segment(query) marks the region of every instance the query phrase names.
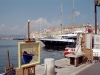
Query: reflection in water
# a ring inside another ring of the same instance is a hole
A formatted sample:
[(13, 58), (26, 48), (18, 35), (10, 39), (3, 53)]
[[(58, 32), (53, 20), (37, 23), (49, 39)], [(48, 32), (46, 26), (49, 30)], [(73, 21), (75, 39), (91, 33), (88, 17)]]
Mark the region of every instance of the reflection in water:
[(17, 45), (0, 45), (0, 48), (4, 48), (7, 47), (5, 48), (13, 47), (17, 47)]
[(55, 58), (53, 59), (58, 60), (64, 58), (64, 53), (63, 55), (64, 47), (55, 47), (49, 46), (45, 46), (41, 48), (41, 63), (44, 63), (44, 59), (47, 58)]
[[(3, 66), (7, 66), (8, 62), (7, 64), (7, 58), (6, 51), (9, 50), (10, 54), (10, 58), (12, 65), (13, 63), (16, 68), (18, 65), (18, 42), (20, 42), (20, 40), (0, 40), (0, 73), (4, 72), (3, 68), (5, 67)], [(64, 58), (63, 52), (65, 48), (63, 47), (59, 47), (45, 46), (41, 43), (41, 51), (40, 60), (40, 64), (43, 64), (44, 63), (44, 59), (47, 58), (55, 58), (53, 59), (58, 60)]]
[(54, 46), (56, 47), (52, 46), (45, 46), (41, 48), (46, 51), (64, 51), (65, 47), (60, 47)]

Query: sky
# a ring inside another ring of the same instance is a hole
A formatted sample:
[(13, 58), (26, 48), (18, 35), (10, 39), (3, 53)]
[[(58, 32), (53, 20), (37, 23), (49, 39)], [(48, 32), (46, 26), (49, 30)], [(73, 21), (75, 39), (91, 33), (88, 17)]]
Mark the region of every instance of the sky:
[[(30, 30), (31, 32), (36, 31), (40, 32), (47, 28), (51, 27), (60, 28), (61, 21), (60, 16), (61, 11), (60, 7), (61, 3), (61, 0), (0, 0), (0, 35), (22, 35), (27, 34), (27, 23), (29, 19), (30, 21)], [(94, 0), (74, 0), (74, 25), (86, 24), (88, 23), (93, 25), (94, 27)], [(73, 4), (73, 0), (62, 0), (62, 14), (63, 12), (62, 19), (62, 23), (63, 27), (72, 25), (72, 12)], [(97, 18), (99, 25), (100, 23), (100, 7), (97, 7), (97, 14), (98, 18)]]

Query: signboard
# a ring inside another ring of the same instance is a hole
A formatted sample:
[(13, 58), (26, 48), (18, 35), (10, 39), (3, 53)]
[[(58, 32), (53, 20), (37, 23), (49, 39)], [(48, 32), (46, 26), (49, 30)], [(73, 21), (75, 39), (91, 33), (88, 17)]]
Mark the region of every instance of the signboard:
[(94, 49), (100, 49), (100, 45), (94, 45)]
[(19, 68), (24, 67), (26, 67), (34, 65), (40, 63), (40, 42), (38, 41), (34, 42), (26, 42), (28, 43), (24, 42), (19, 42), (18, 45), (18, 66)]
[(94, 44), (100, 44), (100, 35), (94, 35)]
[(92, 34), (90, 33), (91, 34), (86, 34), (86, 48), (88, 49), (92, 49)]

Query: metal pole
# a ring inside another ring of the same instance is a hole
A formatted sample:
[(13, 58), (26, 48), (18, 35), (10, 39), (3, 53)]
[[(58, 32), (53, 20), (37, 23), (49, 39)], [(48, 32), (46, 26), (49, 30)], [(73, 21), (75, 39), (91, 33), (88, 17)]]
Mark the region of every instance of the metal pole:
[[(74, 0), (73, 0), (73, 10), (72, 10), (72, 25), (73, 25), (73, 27), (74, 27)], [(74, 29), (74, 28), (73, 29)]]
[(8, 63), (8, 68), (10, 68), (10, 60), (9, 51), (7, 51)]
[(30, 20), (28, 20), (28, 41), (30, 41), (30, 25), (29, 27), (30, 23)]
[(61, 19), (61, 36), (62, 34), (62, 0), (61, 1), (61, 17), (60, 15)]
[(74, 30), (74, 0), (73, 0), (72, 5), (72, 27), (71, 32), (75, 31)]
[(94, 0), (94, 4), (95, 16), (95, 34), (97, 34), (97, 11), (96, 4), (96, 0)]

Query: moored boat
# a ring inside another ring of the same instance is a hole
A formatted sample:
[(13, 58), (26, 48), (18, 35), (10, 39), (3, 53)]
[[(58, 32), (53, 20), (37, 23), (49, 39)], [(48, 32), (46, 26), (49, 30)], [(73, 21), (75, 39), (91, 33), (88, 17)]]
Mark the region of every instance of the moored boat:
[(51, 38), (47, 39), (49, 38), (40, 39), (40, 41), (41, 41), (47, 46), (73, 46), (74, 47), (76, 43), (75, 41), (76, 41), (77, 34), (68, 34), (64, 35), (60, 35), (55, 37), (56, 38), (50, 39)]

